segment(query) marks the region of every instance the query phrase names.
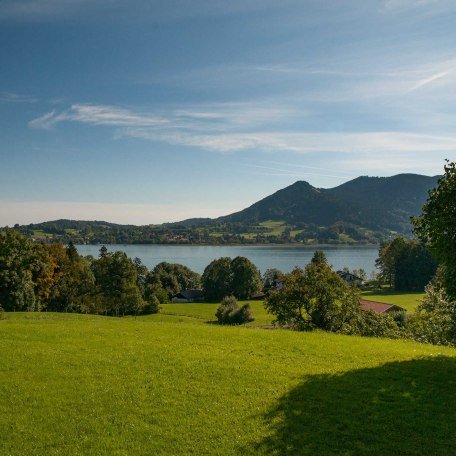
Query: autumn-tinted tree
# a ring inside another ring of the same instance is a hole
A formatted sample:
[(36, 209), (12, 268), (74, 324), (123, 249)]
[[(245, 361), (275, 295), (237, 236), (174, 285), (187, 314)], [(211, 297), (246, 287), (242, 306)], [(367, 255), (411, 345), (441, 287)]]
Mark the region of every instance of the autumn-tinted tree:
[(49, 310), (70, 312), (70, 311), (87, 313), (95, 311), (92, 304), (92, 298), (95, 293), (95, 279), (88, 261), (79, 255), (75, 247), (71, 244), (65, 249), (62, 244), (52, 244), (47, 246), (50, 255), (53, 259), (57, 266), (54, 272), (54, 284), (49, 299), (47, 307)]

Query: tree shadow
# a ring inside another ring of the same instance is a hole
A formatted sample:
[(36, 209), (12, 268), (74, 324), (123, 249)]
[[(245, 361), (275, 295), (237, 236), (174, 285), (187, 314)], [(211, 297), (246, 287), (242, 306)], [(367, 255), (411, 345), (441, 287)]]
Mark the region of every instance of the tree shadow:
[(312, 376), (279, 400), (278, 405), (264, 417), (272, 431), (269, 436), (248, 450), (257, 453), (273, 454), (316, 455), (451, 455), (456, 453), (456, 359), (447, 357), (417, 359), (410, 361), (389, 363), (379, 367), (352, 371), (339, 375), (324, 375)]

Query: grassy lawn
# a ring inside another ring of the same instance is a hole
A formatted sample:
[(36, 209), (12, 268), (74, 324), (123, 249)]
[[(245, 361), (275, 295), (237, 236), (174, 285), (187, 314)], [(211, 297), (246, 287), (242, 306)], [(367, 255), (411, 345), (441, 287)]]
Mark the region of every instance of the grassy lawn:
[(384, 455), (388, 454), (445, 455), (456, 453), (456, 350), (407, 342), (342, 336), (321, 332), (303, 333), (281, 330), (258, 330), (241, 327), (219, 327), (198, 319), (173, 315), (154, 315), (135, 319), (53, 314), (17, 314), (0, 319), (0, 455), (24, 455), (229, 454)]
[(420, 300), (424, 297), (424, 293), (420, 292), (399, 292), (392, 290), (386, 289), (381, 291), (377, 290), (373, 291), (366, 291), (361, 294), (366, 299), (398, 305), (399, 306), (405, 308), (408, 313), (413, 313), (418, 305)]
[(280, 236), (287, 227), (287, 224), (283, 221), (274, 221), (270, 220), (263, 222), (259, 223), (259, 227), (260, 226), (264, 228), (268, 228), (270, 230), (267, 234)]
[[(177, 303), (175, 304), (166, 304), (162, 305), (162, 313), (166, 314), (179, 315), (197, 318), (212, 322), (216, 322), (215, 313), (220, 303)], [(267, 313), (263, 305), (263, 301), (239, 301), (240, 306), (247, 302), (248, 302), (251, 306), (255, 320), (246, 326), (253, 326), (270, 325), (274, 317)]]

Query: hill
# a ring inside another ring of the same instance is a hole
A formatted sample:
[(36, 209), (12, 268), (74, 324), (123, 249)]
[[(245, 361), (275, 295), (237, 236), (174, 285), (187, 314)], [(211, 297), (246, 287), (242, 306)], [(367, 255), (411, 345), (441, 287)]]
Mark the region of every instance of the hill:
[(456, 350), (397, 340), (371, 339), (316, 332), (302, 333), (283, 330), (266, 330), (212, 325), (201, 319), (160, 314), (136, 319), (48, 313), (7, 313), (0, 321), (0, 342), (2, 349), (0, 360), (0, 454), (16, 455), (79, 454), (91, 455), (118, 454), (197, 455), (206, 454), (243, 455), (248, 454), (356, 455), (421, 454), (446, 455), (455, 453), (456, 399), (454, 380), (456, 373)]
[(427, 197), (427, 192), (436, 186), (438, 176), (432, 177), (411, 174), (402, 174), (390, 177), (359, 177), (337, 187), (329, 189), (316, 188), (304, 181), (299, 181), (271, 195), (241, 211), (219, 219), (226, 222), (260, 223), (269, 220), (282, 220), (288, 223), (301, 223), (328, 226), (339, 222), (379, 230), (392, 230), (407, 234), (410, 230), (410, 217), (418, 215)]
[(418, 215), (430, 189), (435, 187), (438, 176), (431, 177), (412, 174), (401, 174), (390, 177), (359, 177), (332, 189), (317, 188), (304, 181), (299, 181), (257, 202), (244, 210), (215, 219), (203, 218), (188, 219), (181, 222), (139, 226), (117, 224), (100, 221), (85, 221), (61, 220), (14, 227), (21, 232), (36, 239), (80, 243), (102, 243), (213, 244), (240, 243), (289, 243), (296, 242), (308, 244), (346, 244), (367, 243), (376, 244), (398, 234), (411, 235), (410, 217)]

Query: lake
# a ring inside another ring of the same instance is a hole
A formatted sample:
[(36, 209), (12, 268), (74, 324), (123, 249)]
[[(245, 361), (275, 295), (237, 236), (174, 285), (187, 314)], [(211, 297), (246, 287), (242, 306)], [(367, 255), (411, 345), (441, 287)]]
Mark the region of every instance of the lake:
[[(180, 263), (199, 273), (203, 272), (205, 267), (213, 260), (222, 257), (230, 257), (243, 256), (248, 258), (259, 268), (262, 273), (269, 268), (276, 268), (288, 273), (296, 266), (304, 267), (310, 261), (316, 249), (324, 251), (330, 264), (337, 270), (346, 266), (350, 269), (364, 269), (369, 276), (375, 269), (375, 261), (378, 255), (378, 247), (374, 246), (284, 246), (277, 245), (271, 246), (199, 246), (165, 245), (131, 245), (115, 244), (117, 245), (105, 245), (109, 251), (119, 250), (125, 252), (131, 258), (139, 257), (146, 266), (151, 269), (160, 262)], [(76, 245), (80, 255), (89, 255), (98, 256), (100, 245)]]

